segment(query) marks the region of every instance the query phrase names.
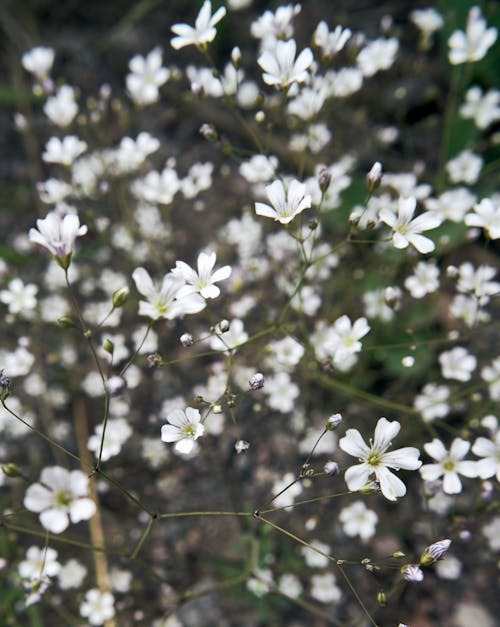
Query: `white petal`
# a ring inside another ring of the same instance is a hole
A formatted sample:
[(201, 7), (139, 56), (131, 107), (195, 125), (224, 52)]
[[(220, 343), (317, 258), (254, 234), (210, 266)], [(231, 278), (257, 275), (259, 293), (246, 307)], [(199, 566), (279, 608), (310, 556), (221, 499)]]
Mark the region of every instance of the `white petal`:
[(69, 523), (69, 519), (66, 513), (54, 508), (46, 510), (40, 514), (40, 521), (43, 527), (52, 533), (57, 534), (61, 533), (68, 527)]
[(344, 478), (348, 486), (349, 490), (356, 491), (362, 488), (367, 483), (372, 470), (367, 464), (364, 463), (349, 467), (345, 473)]
[(375, 473), (379, 481), (382, 494), (389, 500), (393, 501), (400, 497), (404, 496), (406, 493), (406, 485), (395, 475), (386, 468), (381, 467), (377, 469)]
[(350, 455), (359, 459), (365, 459), (370, 450), (364, 441), (359, 431), (355, 429), (348, 429), (345, 436), (339, 440), (339, 445), (342, 450)]

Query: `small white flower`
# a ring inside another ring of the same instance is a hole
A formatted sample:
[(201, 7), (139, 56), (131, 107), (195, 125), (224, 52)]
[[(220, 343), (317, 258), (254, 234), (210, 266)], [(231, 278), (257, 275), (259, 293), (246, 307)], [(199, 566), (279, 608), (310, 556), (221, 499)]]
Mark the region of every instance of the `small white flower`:
[(410, 244), (416, 248), (418, 252), (424, 254), (432, 252), (435, 248), (434, 242), (420, 233), (438, 227), (441, 223), (441, 219), (435, 212), (426, 212), (413, 219), (413, 217), (416, 207), (416, 198), (412, 196), (408, 197), (400, 197), (398, 205), (398, 212), (396, 215), (390, 208), (382, 208), (379, 213), (379, 218), (393, 229), (393, 236), (392, 240), (395, 248), (404, 249)]
[(353, 324), (347, 315), (344, 315), (339, 318), (334, 323), (328, 345), (328, 349), (335, 364), (340, 365), (345, 361), (350, 359), (355, 354), (361, 351), (362, 347), (360, 340), (370, 331), (370, 327), (364, 317), (357, 319)]
[(416, 396), (414, 403), (415, 409), (421, 413), (425, 422), (430, 422), (437, 418), (442, 418), (446, 416), (450, 409), (448, 402), (450, 394), (449, 388), (443, 385), (439, 385), (435, 383), (427, 383), (424, 387), (419, 395)]
[(313, 43), (320, 48), (324, 57), (331, 58), (343, 49), (352, 34), (351, 30), (348, 28), (343, 29), (341, 25), (337, 25), (334, 31), (330, 32), (327, 23), (324, 21), (320, 21), (313, 35)]
[(185, 411), (180, 409), (174, 410), (166, 416), (169, 424), (163, 425), (161, 431), (161, 440), (168, 443), (175, 442), (175, 450), (182, 454), (188, 454), (192, 451), (195, 441), (204, 434), (205, 429), (201, 421), (201, 417), (200, 412), (196, 409), (188, 406)]
[(481, 377), (489, 384), (488, 388), (490, 397), (492, 400), (499, 401), (500, 399), (500, 357), (496, 357), (490, 365), (484, 367), (481, 371)]
[(193, 293), (180, 297), (180, 291), (185, 285), (184, 280), (170, 273), (166, 274), (163, 279), (160, 287), (156, 286), (148, 273), (145, 269), (140, 267), (135, 270), (132, 275), (138, 291), (147, 298), (147, 301), (141, 300), (139, 304), (139, 315), (144, 315), (154, 320), (165, 318), (170, 320), (189, 314), (199, 313), (205, 306), (205, 302), (199, 294)]
[(46, 144), (45, 151), (42, 155), (42, 159), (49, 163), (59, 163), (66, 166), (70, 166), (75, 160), (79, 156), (87, 149), (87, 144), (74, 135), (64, 136), (62, 140), (56, 137), (51, 137)]
[(281, 180), (277, 180), (265, 187), (266, 193), (271, 204), (270, 205), (259, 202), (255, 202), (255, 210), (257, 214), (266, 217), (272, 218), (282, 224), (287, 224), (293, 220), (295, 216), (302, 212), (305, 209), (311, 207), (311, 196), (305, 193), (306, 188), (304, 184), (294, 179), (289, 183), (287, 192)]
[(389, 500), (395, 501), (399, 497), (406, 495), (406, 485), (388, 469), (396, 469), (417, 470), (423, 463), (418, 459), (420, 454), (419, 449), (412, 447), (406, 447), (390, 452), (386, 452), (390, 446), (392, 438), (398, 434), (401, 426), (399, 422), (395, 421), (391, 422), (382, 416), (377, 423), (373, 439), (368, 446), (363, 439), (359, 431), (355, 429), (348, 429), (345, 436), (339, 440), (340, 448), (350, 455), (359, 458), (361, 464), (350, 467), (345, 473), (345, 479), (350, 491), (357, 491), (364, 487), (373, 473), (380, 484), (382, 494)]
[(309, 75), (307, 70), (311, 65), (313, 61), (313, 55), (310, 48), (305, 48), (295, 60), (296, 44), (294, 39), (287, 41), (277, 41), (274, 49), (266, 49), (258, 59), (258, 63), (264, 71), (263, 78), (264, 82), (269, 85), (274, 85), (283, 88), (287, 88), (293, 83), (300, 83), (306, 81)]
[(26, 559), (20, 562), (18, 569), (19, 576), (23, 579), (30, 581), (31, 580), (41, 579), (45, 577), (52, 577), (57, 576), (61, 568), (61, 564), (57, 560), (58, 552), (52, 548), (48, 547), (41, 549), (36, 546), (31, 546), (26, 553)]
[(80, 225), (78, 216), (73, 214), (68, 214), (62, 217), (58, 212), (52, 211), (43, 219), (37, 219), (37, 229), (31, 228), (29, 232), (29, 240), (47, 248), (57, 261), (63, 268), (67, 268), (70, 262), (74, 249), (76, 238), (81, 236), (87, 233), (87, 225)]
[(127, 75), (126, 80), (127, 88), (134, 102), (140, 105), (150, 104), (156, 102), (159, 97), (159, 87), (166, 83), (170, 76), (169, 70), (162, 66), (162, 53), (161, 49), (157, 47), (152, 50), (146, 57), (139, 55), (134, 56), (129, 63), (129, 68), (131, 73)]
[(328, 572), (320, 575), (313, 575), (311, 578), (311, 589), (310, 593), (313, 598), (323, 603), (334, 603), (340, 601), (342, 593), (336, 582), (335, 577), (332, 573)]
[(8, 283), (8, 288), (0, 291), (0, 301), (7, 305), (11, 314), (19, 314), (27, 318), (32, 317), (33, 311), (36, 307), (37, 303), (36, 295), (39, 287), (34, 284), (26, 284), (19, 278), (14, 278)]
[(114, 602), (114, 598), (112, 594), (108, 592), (101, 592), (96, 588), (86, 591), (85, 599), (80, 606), (80, 615), (88, 620), (91, 625), (101, 625), (106, 621), (110, 619), (115, 615)]
[(476, 125), (480, 129), (485, 129), (500, 118), (500, 91), (496, 89), (488, 90), (485, 95), (479, 86), (473, 86), (466, 91), (465, 99), (465, 103), (461, 106), (460, 111), (461, 116), (467, 119), (473, 119)]
[(379, 38), (366, 45), (359, 53), (357, 57), (356, 62), (364, 77), (368, 77), (372, 76), (381, 70), (385, 70), (391, 67), (394, 62), (399, 46), (398, 40), (394, 38), (387, 39)]
[(497, 29), (493, 27), (487, 28), (487, 24), (482, 15), (480, 7), (474, 6), (469, 11), (466, 28), (466, 32), (460, 31), (454, 31), (448, 41), (449, 49), (449, 61), (453, 64), (459, 64), (467, 62), (473, 62), (481, 60), (486, 54), (489, 49), (495, 42), (498, 34)]
[(44, 80), (48, 75), (52, 67), (54, 59), (54, 50), (48, 47), (40, 46), (33, 48), (22, 55), (22, 64), (25, 69), (35, 75), (40, 80)]
[(404, 284), (406, 288), (410, 293), (412, 297), (418, 299), (422, 298), (427, 294), (435, 292), (439, 286), (439, 270), (434, 263), (421, 261), (416, 266), (414, 269), (414, 274), (406, 278)]
[(483, 165), (483, 160), (481, 156), (474, 153), (470, 150), (464, 150), (455, 157), (447, 162), (446, 166), (446, 170), (450, 179), (454, 183), (464, 182), (471, 185), (477, 182)]
[(474, 206), (474, 213), (468, 213), (465, 217), (465, 224), (468, 226), (472, 226), (482, 228), (486, 231), (490, 239), (500, 239), (500, 200), (496, 194), (495, 199), (485, 198), (478, 204)]
[(44, 112), (51, 121), (51, 122), (60, 127), (64, 127), (69, 126), (78, 112), (78, 107), (75, 100), (75, 92), (73, 88), (67, 85), (62, 85), (58, 90), (55, 96), (48, 98), (44, 107)]
[(192, 293), (199, 293), (203, 298), (208, 299), (217, 298), (220, 294), (220, 289), (214, 283), (227, 279), (231, 274), (231, 268), (228, 264), (214, 271), (216, 256), (216, 252), (206, 253), (203, 252), (199, 254), (197, 261), (197, 271), (192, 268), (183, 261), (176, 261), (176, 267), (171, 271), (174, 275), (182, 277), (187, 284), (181, 291), (181, 295)]
[[(120, 453), (124, 443), (132, 434), (132, 430), (124, 418), (114, 418), (107, 421), (105, 436), (102, 451), (101, 460), (106, 461), (112, 457)], [(89, 450), (93, 452), (97, 458), (100, 452), (103, 427), (102, 422), (95, 427), (95, 433), (90, 436), (87, 445)]]
[(176, 50), (189, 45), (195, 45), (200, 48), (203, 48), (215, 38), (216, 34), (215, 25), (226, 15), (226, 7), (220, 7), (212, 16), (211, 0), (206, 0), (202, 6), (196, 19), (194, 28), (187, 24), (183, 23), (173, 25), (171, 29), (177, 36), (171, 40), (171, 44)]
[(342, 509), (339, 515), (339, 519), (342, 524), (344, 533), (350, 537), (359, 536), (364, 542), (374, 536), (378, 520), (378, 516), (374, 511), (367, 508), (363, 501), (357, 500), (350, 505)]
[(487, 479), (494, 476), (500, 483), (500, 429), (492, 434), (491, 439), (483, 437), (477, 438), (472, 448), (472, 452), (477, 456), (482, 458), (477, 463), (478, 474), (481, 479)]
[(439, 364), (440, 362), (443, 377), (449, 379), (454, 379), (460, 381), (469, 381), (473, 372), (475, 369), (477, 364), (477, 360), (473, 355), (469, 354), (465, 348), (461, 347), (456, 347), (451, 350), (443, 352), (439, 356)]
[(470, 449), (470, 443), (460, 438), (455, 438), (448, 452), (441, 441), (435, 437), (432, 442), (425, 444), (424, 448), (428, 455), (438, 462), (434, 464), (426, 464), (421, 467), (420, 471), (422, 478), (426, 481), (435, 481), (443, 476), (443, 492), (447, 494), (456, 494), (461, 492), (462, 486), (459, 476), (459, 474), (472, 478), (478, 476), (478, 469), (477, 462), (473, 461), (463, 461), (463, 459)]
[(70, 471), (57, 466), (43, 468), (40, 477), (40, 483), (35, 483), (28, 487), (24, 500), (24, 506), (30, 511), (40, 514), (39, 518), (43, 527), (55, 534), (63, 532), (68, 526), (70, 521), (74, 523), (91, 518), (95, 512), (95, 504), (88, 496), (88, 478), (84, 473), (78, 470)]

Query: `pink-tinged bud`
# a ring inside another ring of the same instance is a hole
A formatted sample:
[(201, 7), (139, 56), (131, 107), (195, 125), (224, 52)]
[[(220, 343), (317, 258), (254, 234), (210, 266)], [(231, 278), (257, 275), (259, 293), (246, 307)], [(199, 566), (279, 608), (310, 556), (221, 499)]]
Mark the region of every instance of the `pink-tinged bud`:
[(381, 163), (377, 161), (373, 165), (366, 177), (366, 181), (368, 189), (370, 193), (374, 191), (379, 187), (382, 177), (382, 167)]
[(342, 416), (339, 412), (335, 414), (331, 415), (328, 419), (325, 426), (327, 430), (333, 430), (338, 427), (338, 426), (343, 420)]
[(259, 372), (258, 372), (253, 375), (252, 376), (249, 381), (250, 388), (253, 390), (258, 390), (263, 388), (265, 382), (265, 378), (263, 374)]
[(323, 194), (326, 192), (330, 185), (331, 181), (331, 174), (328, 169), (322, 169), (319, 174), (319, 178), (318, 180), (320, 189)]
[(339, 472), (339, 466), (337, 462), (333, 461), (329, 461), (325, 463), (324, 467), (324, 471), (327, 475), (332, 476), (337, 475)]
[(423, 552), (420, 559), (420, 565), (425, 566), (431, 565), (443, 557), (447, 552), (451, 544), (451, 539), (445, 539), (434, 543), (428, 546)]

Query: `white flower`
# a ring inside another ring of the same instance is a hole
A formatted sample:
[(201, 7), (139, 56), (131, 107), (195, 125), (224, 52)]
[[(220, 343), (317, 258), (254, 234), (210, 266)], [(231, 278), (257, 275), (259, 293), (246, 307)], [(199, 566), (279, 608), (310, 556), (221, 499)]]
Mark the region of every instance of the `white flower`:
[(311, 589), (310, 593), (313, 598), (323, 603), (332, 603), (340, 601), (342, 594), (341, 590), (336, 584), (335, 576), (332, 573), (328, 572), (320, 575), (313, 575), (311, 578)]
[(81, 236), (87, 233), (87, 225), (80, 225), (78, 216), (73, 214), (68, 214), (63, 217), (56, 211), (52, 211), (43, 219), (37, 219), (37, 229), (31, 228), (29, 232), (29, 240), (47, 248), (63, 268), (67, 268), (70, 262), (74, 249), (76, 238)]
[(447, 494), (456, 494), (461, 492), (462, 486), (459, 476), (461, 474), (467, 477), (478, 477), (478, 469), (477, 462), (473, 461), (462, 461), (470, 448), (470, 443), (460, 438), (455, 438), (452, 443), (448, 453), (442, 442), (435, 437), (432, 442), (425, 444), (424, 448), (428, 455), (438, 462), (434, 464), (426, 464), (421, 467), (420, 471), (422, 478), (426, 481), (435, 481), (443, 476), (443, 492)]
[(367, 508), (363, 501), (358, 501), (354, 502), (349, 506), (342, 509), (339, 515), (339, 519), (342, 524), (344, 533), (350, 537), (359, 536), (364, 542), (374, 536), (378, 520), (378, 516), (374, 511)]
[(24, 500), (24, 505), (29, 511), (40, 513), (39, 519), (43, 527), (55, 534), (63, 532), (68, 526), (70, 521), (74, 523), (91, 518), (95, 512), (95, 504), (88, 496), (88, 478), (84, 473), (78, 470), (70, 471), (57, 466), (43, 468), (40, 477), (40, 483), (35, 483), (28, 487)]
[(388, 469), (392, 468), (398, 470), (402, 468), (408, 470), (417, 470), (423, 463), (418, 459), (420, 454), (419, 449), (412, 447), (406, 447), (390, 452), (386, 452), (390, 445), (392, 438), (398, 434), (401, 426), (399, 422), (395, 421), (391, 422), (382, 416), (376, 425), (373, 442), (368, 446), (363, 439), (359, 431), (355, 429), (348, 429), (345, 436), (339, 440), (340, 448), (350, 455), (358, 458), (363, 463), (350, 467), (345, 473), (345, 479), (350, 491), (357, 491), (364, 487), (367, 483), (370, 476), (374, 473), (380, 485), (382, 494), (389, 500), (393, 501), (406, 494), (406, 485)]
[(298, 364), (304, 353), (304, 347), (291, 336), (287, 336), (281, 340), (278, 340), (270, 343), (267, 348), (269, 352), (269, 356), (266, 361), (270, 367), (275, 367), (276, 370), (283, 369), (289, 372)]
[(168, 443), (175, 442), (175, 447), (176, 451), (182, 454), (189, 454), (193, 449), (195, 440), (204, 434), (205, 429), (201, 421), (201, 417), (200, 412), (196, 409), (188, 406), (185, 411), (180, 409), (176, 409), (169, 413), (166, 418), (169, 424), (163, 425), (161, 429), (161, 440)]
[(87, 149), (87, 144), (74, 135), (64, 136), (62, 140), (56, 137), (51, 137), (46, 144), (45, 151), (42, 155), (42, 159), (49, 163), (59, 163), (66, 166), (70, 166), (75, 160), (79, 156)]
[(454, 31), (448, 41), (449, 49), (449, 61), (453, 64), (459, 64), (467, 62), (473, 62), (481, 60), (486, 54), (490, 47), (495, 43), (497, 36), (497, 29), (493, 27), (487, 29), (487, 25), (482, 15), (480, 7), (474, 6), (469, 11), (466, 28), (466, 32), (460, 31)]
[(264, 71), (263, 78), (264, 82), (269, 85), (274, 85), (283, 88), (287, 88), (293, 83), (300, 83), (306, 81), (309, 75), (307, 70), (311, 65), (313, 61), (313, 55), (310, 48), (305, 48), (295, 60), (296, 44), (294, 39), (287, 41), (277, 41), (276, 45), (274, 49), (266, 49), (258, 59), (257, 62)]
[(481, 378), (490, 384), (488, 386), (490, 398), (493, 400), (500, 401), (500, 357), (496, 357), (490, 365), (484, 367), (481, 371)]
[(421, 232), (436, 228), (441, 224), (441, 219), (435, 212), (425, 212), (412, 220), (416, 207), (416, 199), (413, 195), (409, 197), (400, 197), (398, 205), (398, 211), (397, 216), (390, 208), (382, 208), (379, 213), (379, 218), (393, 229), (393, 244), (396, 248), (403, 249), (410, 244), (416, 248), (419, 252), (424, 254), (432, 252), (435, 247), (434, 243), (428, 238), (420, 234)]
[(0, 301), (7, 305), (11, 314), (21, 314), (23, 317), (30, 318), (37, 304), (36, 295), (39, 287), (34, 284), (26, 284), (19, 278), (14, 278), (9, 283), (7, 289), (0, 291)]
[(464, 182), (471, 185), (477, 182), (482, 168), (483, 162), (482, 157), (474, 153), (470, 150), (464, 150), (455, 157), (447, 162), (446, 166), (446, 170), (451, 181), (455, 183)]
[(487, 233), (490, 239), (500, 239), (500, 200), (497, 195), (495, 197), (496, 202), (489, 198), (485, 198), (478, 204), (474, 206), (474, 213), (468, 213), (465, 217), (465, 224), (468, 226), (473, 226), (483, 228)]
[(345, 361), (350, 359), (354, 354), (360, 352), (362, 348), (362, 344), (359, 340), (363, 337), (370, 331), (370, 327), (364, 317), (357, 319), (353, 324), (347, 315), (343, 315), (334, 322), (328, 344), (328, 349), (335, 364), (340, 365)]
[(282, 594), (291, 598), (298, 598), (301, 594), (303, 589), (299, 579), (297, 576), (291, 573), (284, 573), (280, 578), (278, 585), (279, 590)]
[[(101, 460), (106, 461), (112, 457), (120, 453), (124, 443), (132, 434), (132, 430), (124, 418), (114, 418), (107, 421), (105, 436), (102, 451)], [(89, 450), (93, 452), (97, 458), (100, 452), (103, 427), (102, 422), (95, 427), (95, 433), (90, 436), (87, 445)]]
[(171, 44), (176, 50), (192, 44), (198, 47), (203, 48), (216, 37), (216, 32), (215, 25), (226, 15), (226, 7), (220, 7), (212, 16), (211, 0), (206, 0), (202, 6), (196, 19), (194, 28), (184, 23), (177, 24), (173, 25), (171, 29), (177, 36), (171, 40)]
[(61, 568), (58, 574), (59, 586), (62, 590), (65, 590), (73, 588), (80, 588), (81, 585), (87, 573), (87, 568), (75, 559), (69, 559)]
[(491, 520), (491, 522), (486, 525), (482, 528), (482, 532), (488, 541), (491, 550), (496, 552), (500, 551), (500, 516), (497, 516)]
[(445, 417), (448, 413), (450, 408), (447, 402), (450, 394), (449, 388), (435, 383), (427, 383), (424, 387), (419, 395), (416, 396), (414, 403), (415, 409), (421, 413), (425, 422), (429, 422), (437, 418)]
[(62, 566), (57, 560), (58, 552), (52, 548), (48, 547), (41, 549), (36, 546), (31, 546), (26, 553), (26, 559), (20, 562), (18, 569), (19, 576), (23, 579), (30, 580), (40, 579), (46, 577), (52, 577), (57, 576)]
[(289, 374), (285, 372), (280, 372), (275, 375), (266, 377), (266, 386), (263, 388), (268, 398), (268, 404), (270, 408), (283, 413), (287, 413), (293, 410), (295, 406), (295, 400), (299, 395), (300, 391), (297, 385), (291, 381)]
[(114, 598), (112, 594), (108, 592), (101, 592), (96, 588), (86, 591), (85, 599), (80, 606), (80, 615), (88, 620), (91, 625), (101, 625), (106, 621), (110, 619), (115, 615), (114, 602)]
[(357, 65), (365, 77), (371, 77), (379, 71), (389, 69), (394, 62), (399, 46), (397, 39), (393, 38), (388, 39), (380, 38), (366, 45), (359, 53), (356, 60)]
[(66, 127), (72, 122), (78, 111), (78, 107), (75, 101), (75, 92), (73, 88), (67, 85), (62, 85), (58, 90), (55, 96), (48, 98), (44, 107), (44, 111), (48, 118), (56, 125), (60, 127)]
[(170, 77), (170, 71), (166, 68), (162, 67), (162, 53), (161, 48), (156, 47), (145, 57), (138, 55), (134, 56), (129, 63), (129, 68), (131, 73), (127, 75), (126, 80), (127, 88), (134, 102), (140, 105), (150, 104), (157, 101), (159, 97), (159, 87), (163, 85)]
[(473, 119), (476, 125), (480, 129), (485, 129), (500, 118), (500, 91), (496, 89), (491, 89), (484, 95), (480, 86), (473, 86), (466, 91), (465, 102), (461, 107), (460, 112), (461, 116), (468, 119), (469, 118)]
[(330, 33), (327, 23), (324, 21), (320, 21), (313, 35), (313, 43), (321, 49), (323, 55), (328, 58), (332, 57), (342, 50), (353, 33), (348, 28), (344, 29), (339, 25), (337, 25), (334, 31)]
[(412, 21), (424, 34), (429, 35), (440, 29), (444, 24), (443, 16), (433, 8), (426, 8), (428, 9), (415, 10), (411, 12), (410, 17)]
[(276, 497), (271, 501), (270, 506), (278, 508), (293, 505), (295, 498), (301, 494), (303, 490), (302, 482), (298, 481), (294, 481), (295, 475), (290, 472), (285, 474), (282, 478), (274, 482), (272, 489), (272, 493)]
[(414, 269), (414, 274), (406, 278), (404, 284), (406, 288), (410, 293), (412, 297), (418, 299), (422, 298), (427, 294), (435, 292), (439, 286), (439, 270), (434, 263), (421, 261), (416, 266)]
[(181, 294), (199, 293), (203, 298), (208, 299), (217, 298), (220, 294), (220, 289), (214, 283), (227, 279), (231, 274), (231, 268), (228, 264), (213, 272), (216, 260), (216, 252), (206, 253), (203, 252), (198, 255), (197, 264), (197, 271), (192, 268), (183, 261), (176, 261), (176, 266), (172, 271), (173, 274), (182, 278), (188, 285), (182, 289)]
[(266, 193), (271, 204), (270, 205), (259, 202), (255, 202), (255, 210), (257, 214), (266, 217), (272, 218), (282, 224), (287, 224), (293, 220), (295, 216), (302, 212), (305, 209), (311, 207), (311, 196), (305, 193), (306, 188), (304, 184), (293, 178), (288, 187), (287, 193), (283, 184), (279, 179), (266, 187)]
[(443, 352), (439, 356), (439, 364), (440, 362), (443, 377), (449, 379), (454, 379), (460, 381), (469, 381), (472, 373), (475, 369), (477, 364), (477, 360), (473, 355), (469, 354), (465, 348), (461, 347), (456, 347), (451, 350)]
[(490, 439), (482, 437), (477, 438), (472, 448), (472, 452), (477, 456), (483, 458), (477, 462), (478, 475), (482, 479), (487, 479), (494, 476), (500, 483), (500, 430), (497, 430)]
[(48, 47), (39, 46), (33, 48), (22, 55), (22, 64), (25, 69), (35, 75), (40, 80), (46, 79), (52, 67), (54, 59), (54, 50)]
[(147, 271), (144, 268), (140, 267), (133, 271), (132, 277), (138, 290), (147, 300), (141, 300), (139, 304), (139, 315), (144, 315), (154, 320), (165, 318), (170, 320), (189, 314), (199, 313), (205, 306), (205, 302), (199, 294), (193, 293), (180, 297), (180, 291), (185, 285), (184, 280), (170, 273), (166, 274), (163, 279), (160, 287), (155, 285)]
[(260, 598), (269, 592), (273, 583), (273, 578), (272, 571), (268, 569), (257, 568), (253, 570), (252, 575), (248, 579), (246, 583), (247, 589)]
[(304, 546), (300, 549), (307, 565), (312, 568), (323, 568), (327, 566), (329, 562), (328, 556), (330, 553), (330, 547), (326, 544), (318, 540), (313, 540), (308, 543), (313, 546)]

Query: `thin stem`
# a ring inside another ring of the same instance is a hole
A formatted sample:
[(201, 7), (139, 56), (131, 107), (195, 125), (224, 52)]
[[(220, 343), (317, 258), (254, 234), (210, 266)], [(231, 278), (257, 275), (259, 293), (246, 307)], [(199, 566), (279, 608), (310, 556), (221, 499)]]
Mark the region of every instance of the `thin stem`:
[(254, 515), (253, 512), (229, 511), (192, 511), (188, 512), (176, 512), (161, 514), (157, 517), (162, 518), (177, 518), (181, 517), (204, 516), (223, 516), (246, 517), (250, 517)]
[(136, 547), (132, 553), (129, 559), (135, 559), (140, 551), (145, 541), (148, 537), (154, 525), (158, 518), (157, 516), (152, 516), (149, 520), (145, 530), (142, 535)]

